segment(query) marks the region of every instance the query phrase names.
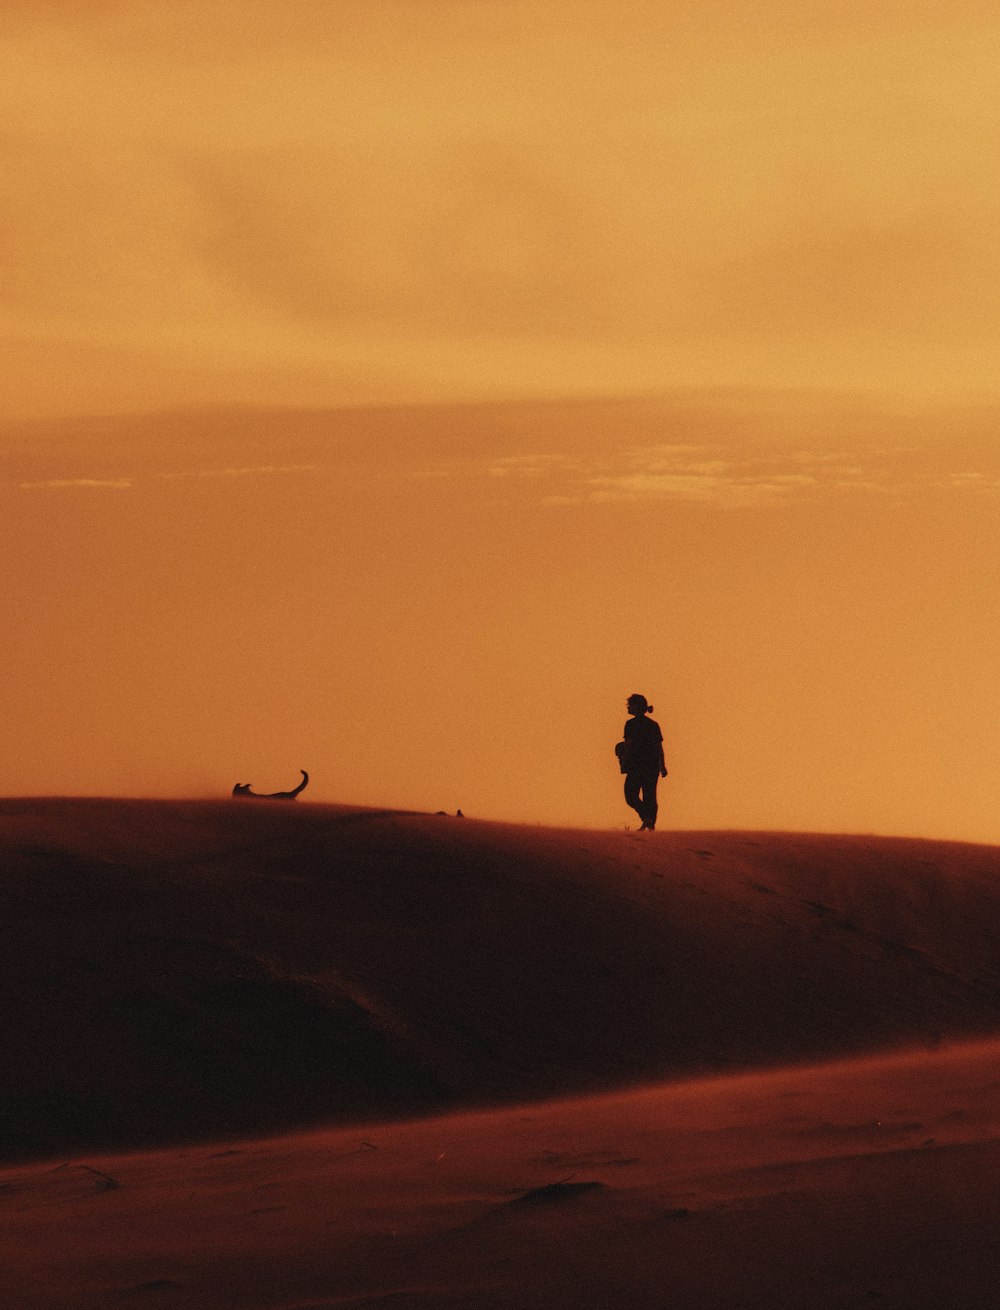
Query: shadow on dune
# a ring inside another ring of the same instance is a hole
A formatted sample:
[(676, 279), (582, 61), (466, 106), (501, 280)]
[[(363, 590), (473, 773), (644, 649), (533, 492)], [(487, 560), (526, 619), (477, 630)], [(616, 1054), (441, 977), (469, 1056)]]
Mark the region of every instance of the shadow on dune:
[(629, 834), (543, 830), (323, 806), (263, 807), (210, 803), (37, 800), (0, 802), (0, 838), (6, 911), (0, 977), (6, 1017), (6, 1075), (0, 1098), (3, 1155), (10, 1158), (269, 1132), (302, 1124), (407, 1116), (455, 1106), (530, 1099), (694, 1073), (760, 1066), (1000, 1030), (1000, 853), (991, 848), (872, 839), (740, 834), (659, 834), (647, 842)]

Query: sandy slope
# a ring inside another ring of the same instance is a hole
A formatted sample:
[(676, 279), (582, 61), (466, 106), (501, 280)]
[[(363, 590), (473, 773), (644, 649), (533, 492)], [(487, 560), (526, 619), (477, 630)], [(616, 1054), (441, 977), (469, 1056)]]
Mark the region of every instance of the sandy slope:
[(111, 1306), (198, 1310), (333, 1310), (337, 1308), (484, 1310), (608, 1310), (625, 1306), (730, 1310), (737, 1307), (891, 1307), (982, 1310), (994, 1305), (1000, 1262), (1000, 1042), (755, 1075), (402, 1123), (366, 1125), (251, 1142), (220, 1143), (121, 1156), (92, 1155), (5, 1170), (0, 1176), (0, 1218), (7, 1242), (0, 1293), (17, 1310), (92, 1310)]
[(955, 844), (847, 837), (558, 831), (323, 806), (25, 799), (0, 803), (0, 846), (5, 904), (0, 970), (7, 1058), (0, 1116), (6, 1158), (263, 1132), (305, 1124), (421, 1114), (449, 1107), (517, 1101), (709, 1071), (767, 1066), (1000, 1031), (1000, 851)]
[(4, 1038), (1, 1303), (22, 1310), (100, 1310), (111, 1306), (203, 1310), (536, 1310), (895, 1306), (978, 1310), (994, 1304), (1000, 1277), (1000, 851), (952, 844), (824, 836), (555, 831), (332, 807), (40, 800), (0, 802)]

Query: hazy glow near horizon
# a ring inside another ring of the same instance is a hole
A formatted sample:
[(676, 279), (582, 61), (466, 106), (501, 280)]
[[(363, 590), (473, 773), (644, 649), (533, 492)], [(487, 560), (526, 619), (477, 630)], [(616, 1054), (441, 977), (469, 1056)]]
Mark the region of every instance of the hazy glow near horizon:
[(613, 753), (630, 691), (647, 693), (666, 732), (671, 775), (664, 787), (664, 820), (674, 825), (835, 829), (1000, 840), (994, 801), (1000, 762), (997, 657), (1000, 652), (1000, 473), (993, 409), (914, 411), (792, 403), (786, 397), (693, 394), (671, 400), (312, 411), (211, 411), (7, 430), (0, 501), (11, 542), (0, 564), (14, 622), (2, 636), (8, 695), (0, 791), (224, 795), (237, 780), (271, 791), (292, 785), (301, 766), (314, 775), (308, 798), (570, 824), (615, 825), (627, 822)]
[(454, 809), (496, 817), (601, 824), (626, 821), (611, 753), (629, 691), (649, 694), (669, 736), (668, 821), (693, 825), (853, 828), (997, 840), (1000, 505), (995, 367), (1000, 191), (991, 159), (1000, 97), (993, 63), (1000, 18), (980, 0), (882, 13), (858, 3), (479, 3), (468, 0), (240, 0), (10, 0), (0, 17), (3, 274), (0, 278), (0, 505), (6, 530), (1, 567), (14, 621), (2, 637), (9, 696), (0, 790), (219, 794), (238, 780), (280, 789), (309, 767), (316, 799)]

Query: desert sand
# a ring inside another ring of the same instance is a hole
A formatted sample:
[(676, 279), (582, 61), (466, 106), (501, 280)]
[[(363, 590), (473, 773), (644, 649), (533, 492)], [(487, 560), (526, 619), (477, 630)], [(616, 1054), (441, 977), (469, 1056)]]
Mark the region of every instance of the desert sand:
[(1000, 852), (996, 848), (865, 836), (557, 830), (322, 805), (45, 799), (0, 801), (5, 1039), (0, 1197), (6, 1253), (0, 1278), (1, 1303), (25, 1310), (86, 1310), (106, 1306), (235, 1308), (478, 1307), (993, 1306), (1000, 1277), (1000, 940)]

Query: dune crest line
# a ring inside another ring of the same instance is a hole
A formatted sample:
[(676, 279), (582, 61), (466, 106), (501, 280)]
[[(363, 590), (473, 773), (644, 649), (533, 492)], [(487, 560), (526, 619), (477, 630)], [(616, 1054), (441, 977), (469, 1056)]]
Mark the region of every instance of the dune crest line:
[(229, 802), (42, 799), (0, 801), (0, 838), (10, 946), (0, 954), (0, 979), (10, 1003), (9, 1072), (0, 1107), (5, 1158), (36, 1158), (86, 1147), (118, 1148), (290, 1129), (301, 1125), (400, 1118), (466, 1106), (515, 1103), (709, 1073), (766, 1068), (1000, 1033), (1000, 851), (993, 847), (887, 838), (726, 832), (636, 834), (538, 828), (335, 806), (235, 806)]

